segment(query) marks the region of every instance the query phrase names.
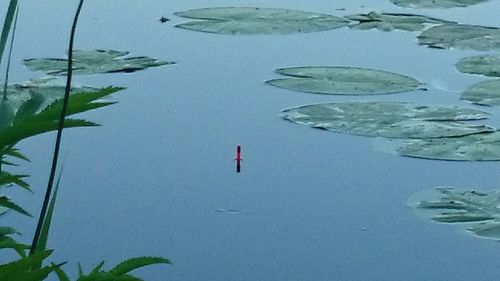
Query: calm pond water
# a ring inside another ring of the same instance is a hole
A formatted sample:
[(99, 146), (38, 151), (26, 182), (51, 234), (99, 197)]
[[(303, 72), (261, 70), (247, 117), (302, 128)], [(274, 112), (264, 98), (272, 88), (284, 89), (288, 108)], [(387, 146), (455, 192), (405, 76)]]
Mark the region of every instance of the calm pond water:
[[(76, 49), (114, 49), (178, 62), (174, 65), (150, 69), (131, 74), (108, 74), (74, 78), (74, 83), (95, 86), (117, 85), (128, 88), (115, 95), (116, 105), (84, 114), (85, 118), (103, 124), (100, 128), (66, 130), (63, 139), (64, 173), (49, 244), (55, 250), (53, 261), (68, 261), (64, 268), (75, 277), (78, 261), (88, 270), (104, 259), (109, 267), (129, 257), (145, 255), (166, 256), (174, 263), (170, 266), (153, 266), (136, 272), (146, 280), (226, 281), (284, 280), (288, 281), (365, 280), (497, 280), (500, 266), (500, 243), (457, 233), (458, 227), (431, 223), (416, 216), (406, 205), (409, 195), (441, 185), (490, 189), (500, 188), (498, 162), (471, 163), (423, 160), (401, 157), (376, 147), (372, 139), (316, 130), (286, 122), (277, 116), (282, 109), (304, 104), (330, 101), (373, 100), (413, 101), (434, 105), (459, 105), (473, 107), (458, 99), (459, 92), (469, 85), (485, 79), (478, 76), (460, 74), (453, 66), (459, 58), (480, 53), (475, 51), (431, 49), (416, 45), (416, 33), (402, 32), (357, 31), (346, 28), (307, 34), (284, 35), (226, 36), (178, 29), (173, 26), (186, 20), (173, 16), (174, 12), (195, 8), (238, 5), (287, 8), (321, 12), (339, 16), (376, 11), (422, 14), (463, 23), (499, 26), (500, 0), (469, 7), (444, 10), (415, 10), (399, 8), (383, 0), (316, 1), (254, 0), (239, 1), (191, 0), (177, 1), (87, 0), (82, 10), (76, 42)], [(273, 72), (274, 68), (300, 65), (341, 65), (374, 68), (405, 74), (426, 83), (430, 90), (372, 97), (340, 97), (299, 93), (268, 86), (262, 82), (280, 76)], [(76, 1), (21, 1), (11, 76), (12, 82), (22, 82), (42, 75), (26, 69), (21, 62), (23, 58), (64, 56)], [(13, 171), (30, 174), (35, 196), (22, 192), (13, 194), (17, 201), (34, 213), (39, 209), (48, 172), (54, 134), (47, 134), (21, 142), (19, 147), (32, 161)], [(5, 218), (6, 225), (15, 225), (28, 242), (35, 227), (35, 220), (12, 215)], [(237, 144), (242, 145), (242, 173), (235, 173), (234, 153)], [(499, 109), (487, 108), (494, 116), (487, 122), (500, 127)], [(162, 15), (172, 20), (162, 25), (158, 20)]]

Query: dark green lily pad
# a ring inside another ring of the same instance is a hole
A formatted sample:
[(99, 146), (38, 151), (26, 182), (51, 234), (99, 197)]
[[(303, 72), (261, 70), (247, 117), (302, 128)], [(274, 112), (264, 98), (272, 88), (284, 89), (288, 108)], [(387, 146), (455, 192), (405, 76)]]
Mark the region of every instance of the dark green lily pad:
[(409, 201), (409, 205), (414, 208), (417, 214), (427, 217), (436, 222), (441, 223), (446, 223), (463, 224), (468, 231), (478, 237), (494, 239), (500, 239), (500, 209), (497, 207), (500, 206), (500, 191), (495, 191), (483, 192), (471, 189), (467, 190), (458, 190), (453, 187), (439, 187), (430, 192), (419, 192), (413, 195)]
[(500, 77), (500, 55), (484, 55), (469, 57), (462, 58), (459, 62), (457, 62), (455, 66), (460, 72), (470, 74), (477, 74), (492, 77)]
[(279, 34), (302, 33), (314, 32), (335, 29), (347, 25), (348, 21), (342, 18), (326, 14), (308, 12), (295, 10), (271, 8), (243, 7), (219, 7), (215, 8), (206, 8), (189, 10), (175, 13), (177, 16), (199, 20), (178, 24), (176, 27), (203, 32), (222, 34)]
[(438, 24), (451, 23), (451, 22), (419, 15), (409, 14), (387, 13), (371, 12), (367, 14), (359, 14), (345, 17), (352, 21), (357, 21), (358, 23), (348, 26), (351, 28), (364, 30), (377, 29), (383, 31), (403, 30), (406, 31), (419, 31), (433, 24)]
[(390, 72), (378, 70), (354, 67), (332, 66), (306, 66), (304, 67), (299, 67), (281, 68), (276, 70), (277, 73), (292, 77), (269, 80), (265, 83), (275, 86), (296, 91), (306, 92), (319, 94), (340, 95), (372, 95), (396, 93), (415, 90), (422, 84), (415, 79), (402, 75)]
[[(151, 67), (155, 67), (175, 63), (171, 62), (162, 61), (152, 58), (142, 56), (138, 57), (127, 57), (128, 52), (112, 50), (75, 50), (73, 53), (73, 74), (78, 75), (85, 75), (101, 73), (128, 72), (133, 72)], [(25, 65), (32, 70), (39, 71), (43, 71), (51, 75), (66, 75), (67, 63), (67, 59), (49, 58), (43, 58), (39, 59), (27, 59), (23, 61)]]
[(489, 1), (487, 0), (391, 0), (392, 3), (399, 6), (409, 8), (444, 8), (465, 7), (481, 3)]
[(436, 139), (414, 140), (408, 141), (399, 148), (398, 152), (402, 155), (411, 157), (440, 160), (467, 161), (500, 161), (500, 132), (496, 131), (494, 132), (468, 135), (459, 137), (444, 138)]
[(365, 136), (409, 139), (414, 138), (437, 138), (475, 134), (486, 131), (494, 130), (485, 126), (471, 126), (457, 121), (476, 120), (485, 118), (487, 113), (473, 109), (454, 107), (434, 107), (413, 105), (409, 103), (395, 102), (344, 102), (342, 103), (328, 103), (307, 105), (283, 110), (281, 114), (282, 118), (295, 123), (336, 132)]
[(461, 99), (466, 100), (472, 103), (480, 105), (500, 105), (500, 79), (496, 79), (494, 80), (488, 80), (480, 82), (469, 87), (461, 94)]
[(419, 44), (434, 48), (447, 49), (451, 48), (466, 49), (471, 49), (481, 51), (496, 50), (500, 50), (500, 29), (495, 27), (490, 27), (470, 25), (460, 24), (445, 24), (429, 28), (424, 31), (417, 37)]

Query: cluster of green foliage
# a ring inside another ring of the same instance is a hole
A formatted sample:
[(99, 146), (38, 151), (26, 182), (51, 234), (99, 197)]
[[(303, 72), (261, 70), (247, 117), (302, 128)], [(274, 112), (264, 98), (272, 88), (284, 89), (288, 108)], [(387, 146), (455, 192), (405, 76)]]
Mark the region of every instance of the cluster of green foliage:
[[(71, 55), (68, 67), (68, 77), (65, 98), (52, 100), (48, 103), (43, 95), (34, 91), (30, 93), (30, 97), (24, 100), (12, 102), (15, 98), (7, 95), (7, 84), (8, 76), (6, 75), (3, 93), (0, 99), (0, 217), (7, 212), (17, 212), (31, 218), (31, 214), (4, 194), (5, 189), (13, 187), (19, 187), (31, 192), (30, 185), (24, 180), (28, 175), (15, 174), (2, 170), (2, 167), (16, 165), (16, 159), (29, 160), (15, 148), (16, 144), (22, 140), (50, 131), (58, 131), (59, 141), (62, 128), (97, 126), (96, 123), (80, 119), (65, 118), (68, 116), (110, 105), (115, 102), (101, 100), (106, 97), (123, 89), (119, 87), (110, 87), (73, 93), (69, 99), (69, 92), (71, 88)], [(55, 175), (51, 174), (46, 199), (48, 203), (45, 211), (42, 207), (39, 223), (35, 237), (31, 245), (24, 244), (15, 240), (14, 236), (20, 233), (13, 227), (0, 226), (0, 250), (14, 250), (19, 257), (6, 263), (0, 264), (0, 281), (32, 281), (45, 280), (49, 275), (54, 274), (62, 281), (69, 281), (70, 279), (61, 267), (66, 263), (46, 262), (53, 251), (47, 248), (47, 240), (60, 182), (61, 172), (52, 190), (51, 184)], [(160, 257), (137, 257), (126, 260), (109, 270), (103, 270), (104, 261), (100, 263), (90, 272), (85, 274), (79, 266), (79, 275), (76, 280), (81, 281), (100, 280), (104, 281), (123, 280), (142, 280), (128, 273), (135, 269), (154, 264), (170, 264), (167, 259)], [(0, 64), (9, 38), (14, 39), (15, 26), (19, 6), (17, 0), (10, 0), (0, 39)], [(69, 51), (71, 54), (75, 25), (84, 0), (80, 0), (79, 6), (74, 21)], [(53, 172), (57, 164), (58, 141), (54, 153)], [(7, 62), (6, 74), (9, 67)], [(10, 62), (10, 50), (8, 59)], [(12, 40), (10, 49), (12, 51)]]

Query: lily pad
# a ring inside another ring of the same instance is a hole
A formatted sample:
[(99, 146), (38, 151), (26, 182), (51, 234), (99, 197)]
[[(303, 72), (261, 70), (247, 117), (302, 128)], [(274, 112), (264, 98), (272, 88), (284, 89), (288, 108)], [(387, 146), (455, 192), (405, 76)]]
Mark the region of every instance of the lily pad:
[(500, 49), (500, 29), (495, 27), (489, 27), (472, 25), (458, 24), (443, 24), (428, 29), (424, 31), (417, 37), (419, 44), (434, 48), (447, 49), (451, 48), (466, 49), (471, 49), (481, 51), (496, 50)]
[(463, 58), (458, 62), (456, 63), (456, 67), (460, 72), (470, 74), (477, 74), (492, 77), (500, 77), (500, 55), (483, 55)]
[(189, 10), (175, 13), (177, 16), (199, 20), (178, 24), (176, 27), (203, 32), (222, 34), (279, 34), (302, 33), (314, 32), (335, 29), (347, 25), (348, 21), (342, 18), (326, 14), (317, 13), (285, 9), (269, 8), (247, 7), (218, 7), (214, 8), (206, 8)]
[(424, 29), (433, 24), (438, 24), (451, 23), (451, 22), (419, 15), (409, 14), (387, 13), (378, 13), (373, 11), (367, 14), (360, 14), (348, 16), (346, 18), (352, 21), (357, 21), (358, 23), (348, 26), (351, 28), (364, 30), (375, 29), (383, 31), (403, 30), (406, 31), (419, 31)]
[(411, 157), (440, 160), (467, 161), (500, 161), (500, 134), (499, 130), (494, 132), (468, 135), (459, 137), (455, 137), (435, 139), (415, 140), (408, 141), (397, 150), (402, 155)]
[(461, 94), (461, 99), (466, 100), (472, 103), (480, 105), (500, 105), (500, 79), (496, 79), (494, 80), (488, 80), (480, 82), (469, 87)]
[(457, 121), (476, 120), (485, 118), (487, 113), (473, 109), (454, 107), (431, 107), (399, 102), (345, 102), (341, 103), (328, 103), (307, 105), (283, 110), (281, 114), (282, 118), (295, 123), (336, 132), (365, 136), (409, 139), (414, 138), (438, 138), (474, 134), (494, 130), (488, 127), (468, 125)]
[(340, 95), (372, 95), (396, 93), (415, 90), (422, 84), (418, 81), (410, 77), (386, 71), (354, 67), (332, 66), (307, 66), (303, 67), (278, 68), (276, 72), (283, 75), (289, 76), (292, 78), (282, 78), (269, 80), (265, 83), (278, 87), (292, 90), (319, 94)]
[(399, 6), (409, 8), (444, 8), (465, 7), (470, 6), (489, 1), (490, 0), (391, 0), (392, 3)]
[[(101, 73), (128, 72), (133, 72), (151, 67), (155, 67), (169, 64), (173, 64), (176, 62), (168, 62), (142, 56), (138, 57), (128, 57), (129, 52), (110, 50), (75, 50), (73, 53), (73, 74), (78, 75), (85, 75)], [(38, 59), (25, 59), (24, 64), (32, 70), (39, 71), (43, 71), (51, 75), (66, 75), (67, 63), (67, 59), (51, 58), (40, 58)]]
[(469, 232), (481, 238), (500, 239), (500, 210), (498, 207), (500, 204), (500, 191), (496, 191), (483, 192), (472, 189), (464, 190), (458, 190), (453, 187), (439, 187), (431, 192), (420, 192), (415, 194), (410, 198), (409, 205), (414, 208), (417, 213), (425, 216), (438, 223), (446, 223), (463, 224)]

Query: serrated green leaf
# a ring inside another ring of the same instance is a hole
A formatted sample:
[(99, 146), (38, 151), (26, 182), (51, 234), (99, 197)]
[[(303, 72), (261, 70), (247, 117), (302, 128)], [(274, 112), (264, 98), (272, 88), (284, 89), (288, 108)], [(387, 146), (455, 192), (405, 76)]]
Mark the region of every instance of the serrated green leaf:
[(59, 281), (70, 281), (69, 277), (68, 276), (61, 268), (61, 267), (53, 263), (52, 264), (54, 267), (55, 265), (54, 270), (55, 272), (57, 277), (59, 278)]
[(138, 268), (150, 265), (157, 264), (171, 264), (169, 260), (161, 257), (135, 257), (137, 258), (132, 258), (125, 261), (119, 264), (111, 270), (109, 272), (117, 276), (120, 276)]
[(29, 188), (29, 184), (22, 180), (24, 178), (29, 177), (29, 175), (14, 175), (7, 172), (2, 171), (1, 173), (0, 171), (0, 187), (3, 185), (15, 184), (31, 192), (31, 189)]
[(93, 269), (91, 273), (95, 273), (99, 272), (102, 268), (105, 262), (106, 261), (103, 261), (101, 262)]
[(20, 213), (31, 217), (32, 215), (28, 213), (28, 212), (18, 205), (12, 202), (8, 197), (4, 196), (0, 196), (0, 206), (7, 207), (5, 208), (11, 209)]
[[(58, 121), (31, 121), (29, 122), (23, 122), (15, 125), (0, 132), (0, 147), (5, 146), (9, 146), (14, 145), (20, 141), (27, 138), (40, 134), (48, 132), (57, 130), (58, 126)], [(95, 123), (83, 120), (73, 119), (66, 119), (65, 124), (65, 128), (75, 127), (79, 127), (98, 126)]]

